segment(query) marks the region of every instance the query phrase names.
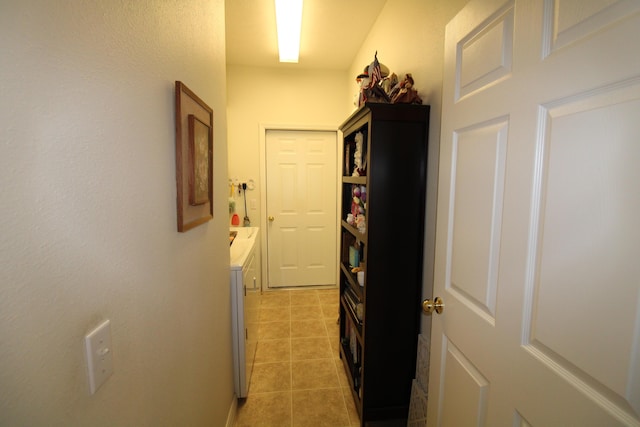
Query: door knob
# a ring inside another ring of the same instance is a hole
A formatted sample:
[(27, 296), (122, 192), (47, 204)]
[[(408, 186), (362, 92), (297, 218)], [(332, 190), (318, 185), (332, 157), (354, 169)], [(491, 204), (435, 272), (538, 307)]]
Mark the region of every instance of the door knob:
[(273, 222), (275, 218), (273, 216), (269, 216), (268, 219), (270, 222)]
[(436, 314), (441, 314), (444, 310), (444, 303), (440, 297), (437, 297), (432, 301), (428, 299), (425, 299), (422, 304), (422, 308), (424, 313), (430, 315), (435, 310)]

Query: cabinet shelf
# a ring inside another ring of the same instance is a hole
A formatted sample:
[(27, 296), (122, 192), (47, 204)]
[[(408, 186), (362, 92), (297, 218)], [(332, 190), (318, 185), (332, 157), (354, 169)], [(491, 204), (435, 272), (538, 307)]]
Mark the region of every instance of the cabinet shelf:
[(359, 284), (357, 280), (357, 275), (351, 272), (349, 266), (348, 266), (341, 262), (340, 264), (340, 268), (345, 278), (349, 282), (349, 286), (353, 289), (360, 301), (364, 301), (363, 289)]
[(358, 319), (356, 314), (354, 310), (346, 300), (343, 294), (340, 299), (342, 305), (345, 309), (345, 312), (349, 314), (351, 320), (355, 327), (357, 340), (362, 344), (363, 341), (362, 332), (363, 323)]
[(366, 185), (366, 176), (344, 176), (342, 180), (343, 180), (343, 183), (347, 184)]
[(340, 357), (342, 361), (344, 368), (347, 373), (346, 377), (347, 377), (352, 394), (354, 398), (354, 402), (359, 413), (361, 413), (362, 409), (362, 402), (359, 393), (359, 384), (357, 385), (353, 375), (356, 368), (351, 361), (351, 355), (350, 351), (346, 345), (342, 344), (340, 346)]
[(342, 220), (341, 223), (343, 228), (353, 235), (355, 238), (365, 244), (367, 243), (367, 235), (366, 233), (362, 233), (355, 227), (349, 224), (344, 220)]
[[(426, 188), (427, 143), (429, 107), (413, 105), (366, 104), (348, 118), (340, 127), (343, 135), (343, 168), (341, 180), (340, 222), (341, 250), (338, 261), (340, 281), (340, 353), (361, 420), (361, 427), (379, 420), (406, 420), (415, 368), (420, 319), (423, 267), (423, 246)], [(362, 232), (345, 221), (349, 214), (355, 216), (356, 211), (365, 218), (366, 229)], [(351, 273), (351, 265), (364, 266), (365, 276), (364, 287), (359, 286), (356, 274)], [(398, 218), (398, 198), (402, 196), (402, 224)], [(351, 176), (355, 167), (365, 171), (367, 176)], [(362, 313), (356, 311), (356, 304), (362, 304)]]

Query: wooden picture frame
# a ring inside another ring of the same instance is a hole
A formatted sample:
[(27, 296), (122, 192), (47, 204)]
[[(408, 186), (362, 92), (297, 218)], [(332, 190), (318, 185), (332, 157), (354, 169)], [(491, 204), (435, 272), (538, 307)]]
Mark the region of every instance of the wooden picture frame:
[(182, 82), (175, 81), (175, 92), (176, 162), (177, 205), (177, 228), (179, 232), (183, 232), (205, 223), (213, 218), (213, 110)]

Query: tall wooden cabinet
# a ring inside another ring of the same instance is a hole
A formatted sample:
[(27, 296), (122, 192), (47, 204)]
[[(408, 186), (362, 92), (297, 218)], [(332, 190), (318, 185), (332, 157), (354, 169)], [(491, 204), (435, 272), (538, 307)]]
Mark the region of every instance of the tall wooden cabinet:
[(429, 106), (367, 103), (353, 113), (340, 127), (343, 134), (341, 223), (341, 248), (338, 261), (340, 274), (340, 353), (360, 415), (362, 425), (374, 425), (378, 420), (407, 418), (412, 381), (414, 377), (419, 324), (423, 266), (423, 244), (425, 209)]

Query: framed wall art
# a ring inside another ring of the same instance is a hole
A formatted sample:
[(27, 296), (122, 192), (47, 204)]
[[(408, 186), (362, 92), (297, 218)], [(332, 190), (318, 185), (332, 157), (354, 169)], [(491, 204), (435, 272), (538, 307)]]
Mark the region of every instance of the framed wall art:
[(179, 232), (183, 232), (205, 223), (213, 218), (213, 110), (182, 82), (176, 80), (175, 87), (176, 114), (175, 118), (176, 134), (176, 172), (177, 194), (177, 227)]

